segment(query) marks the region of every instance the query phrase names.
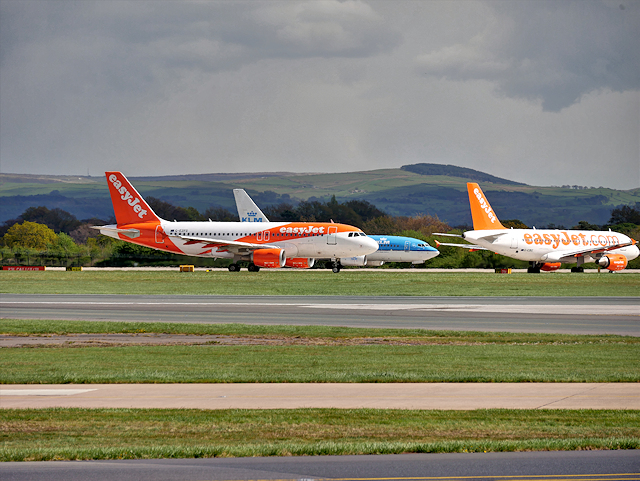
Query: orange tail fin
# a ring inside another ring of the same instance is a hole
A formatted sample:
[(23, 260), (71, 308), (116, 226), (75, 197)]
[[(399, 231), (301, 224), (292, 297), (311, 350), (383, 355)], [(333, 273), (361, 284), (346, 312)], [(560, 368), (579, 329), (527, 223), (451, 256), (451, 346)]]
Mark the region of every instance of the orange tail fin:
[(494, 212), (481, 189), (477, 183), (467, 183), (468, 192), (474, 230), (487, 230), (506, 229), (500, 222)]
[(121, 172), (105, 172), (106, 177), (116, 218), (117, 224), (122, 225), (146, 222), (159, 222), (160, 220), (149, 206)]

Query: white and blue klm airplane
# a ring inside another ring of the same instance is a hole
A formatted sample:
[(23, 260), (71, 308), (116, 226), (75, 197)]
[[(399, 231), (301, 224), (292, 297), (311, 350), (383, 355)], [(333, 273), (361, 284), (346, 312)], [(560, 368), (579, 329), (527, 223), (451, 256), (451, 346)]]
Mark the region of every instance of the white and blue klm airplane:
[[(439, 255), (439, 251), (424, 241), (415, 238), (399, 236), (367, 235), (378, 243), (378, 250), (371, 254), (352, 257), (332, 259), (332, 268), (334, 272), (339, 272), (340, 268), (354, 266), (361, 267), (365, 266), (374, 267), (381, 266), (386, 262), (408, 262), (412, 264), (420, 264)], [(243, 189), (233, 189), (239, 216), (241, 222), (269, 222), (267, 218)], [(312, 264), (307, 267), (312, 267)]]

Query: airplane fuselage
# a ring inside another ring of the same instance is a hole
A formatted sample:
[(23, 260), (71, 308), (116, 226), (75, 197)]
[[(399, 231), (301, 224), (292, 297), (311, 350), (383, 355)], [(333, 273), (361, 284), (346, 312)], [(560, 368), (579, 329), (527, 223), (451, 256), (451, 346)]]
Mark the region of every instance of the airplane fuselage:
[[(163, 251), (201, 257), (237, 258), (242, 255), (243, 244), (264, 244), (283, 249), (287, 258), (309, 257), (336, 258), (340, 257), (371, 254), (377, 250), (377, 243), (370, 239), (357, 228), (343, 224), (327, 223), (296, 223), (274, 222), (259, 223), (239, 222), (175, 222), (161, 221), (157, 223), (149, 223), (102, 226), (101, 233), (112, 237)], [(225, 242), (239, 243), (232, 250)]]
[[(628, 236), (617, 232), (605, 231), (558, 230), (540, 229), (499, 229), (497, 230), (480, 230), (468, 231), (463, 234), (464, 239), (499, 254), (526, 261), (535, 262), (562, 262), (566, 263), (577, 262), (575, 252), (587, 250), (596, 250), (594, 254), (584, 254), (584, 262), (594, 262), (608, 247), (633, 242)], [(629, 260), (636, 258), (640, 253), (636, 245), (629, 245), (624, 247), (608, 250), (612, 254), (622, 254)]]

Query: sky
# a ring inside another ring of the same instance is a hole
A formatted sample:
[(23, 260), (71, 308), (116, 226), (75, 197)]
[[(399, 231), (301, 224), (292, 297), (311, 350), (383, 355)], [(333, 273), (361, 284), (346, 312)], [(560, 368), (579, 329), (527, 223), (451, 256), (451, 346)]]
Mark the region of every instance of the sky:
[(623, 189), (640, 188), (640, 0), (502, 0), (498, 1), (446, 0), (178, 1), (0, 0), (0, 173), (99, 175), (108, 170), (120, 170), (129, 176), (240, 172), (344, 172), (391, 168), (422, 162), (459, 165), (532, 185), (579, 185)]

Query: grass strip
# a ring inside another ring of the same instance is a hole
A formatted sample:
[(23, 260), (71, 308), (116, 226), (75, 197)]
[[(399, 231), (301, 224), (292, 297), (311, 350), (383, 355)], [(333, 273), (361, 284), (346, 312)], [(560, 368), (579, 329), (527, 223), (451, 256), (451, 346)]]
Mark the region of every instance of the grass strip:
[(521, 410), (427, 411), (362, 409), (226, 410), (213, 411), (186, 409), (175, 410), (145, 409), (56, 409), (35, 410), (0, 410), (1, 461), (162, 458), (359, 454), (383, 454), (415, 452), (463, 452), (602, 449), (640, 449), (640, 412), (633, 410)]
[(375, 338), (393, 340), (399, 343), (403, 340), (437, 344), (620, 344), (640, 344), (640, 337), (613, 335), (580, 335), (566, 334), (452, 331), (412, 329), (363, 328), (323, 326), (267, 325), (232, 324), (206, 324), (94, 321), (27, 320), (17, 319), (0, 319), (0, 334), (27, 336), (33, 335), (40, 336), (86, 333), (105, 334), (145, 334), (154, 333), (163, 334), (216, 335), (246, 337), (262, 337), (266, 338), (283, 337), (318, 339), (350, 339)]
[(309, 346), (291, 345), (246, 345), (236, 346), (209, 344), (203, 345), (54, 348), (25, 348), (3, 349), (0, 361), (0, 383), (135, 383), (318, 382), (624, 382), (640, 382), (640, 350), (637, 344), (583, 344), (545, 344), (417, 345), (313, 345)]
[(407, 273), (400, 270), (361, 271), (356, 269), (346, 269), (337, 275), (328, 270), (296, 271), (292, 270), (272, 271), (265, 269), (256, 274), (245, 271), (231, 273), (222, 271), (182, 273), (175, 271), (97, 271), (67, 272), (55, 271), (33, 272), (0, 271), (0, 293), (73, 294), (126, 294), (141, 295), (164, 294), (205, 295), (295, 295), (424, 296), (637, 296), (640, 286), (640, 274), (630, 273), (615, 275), (607, 274), (570, 274), (560, 273), (495, 275), (491, 273), (433, 272), (428, 271)]

